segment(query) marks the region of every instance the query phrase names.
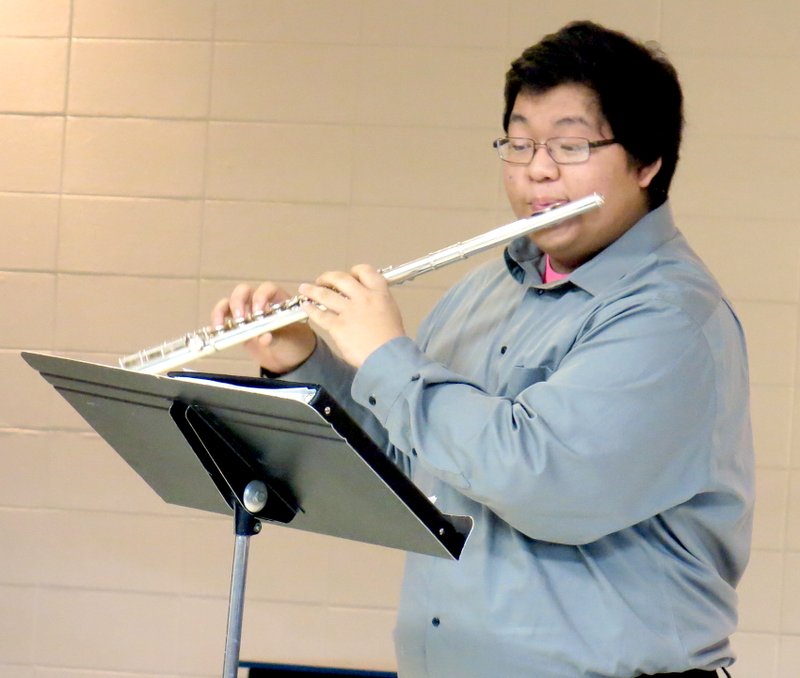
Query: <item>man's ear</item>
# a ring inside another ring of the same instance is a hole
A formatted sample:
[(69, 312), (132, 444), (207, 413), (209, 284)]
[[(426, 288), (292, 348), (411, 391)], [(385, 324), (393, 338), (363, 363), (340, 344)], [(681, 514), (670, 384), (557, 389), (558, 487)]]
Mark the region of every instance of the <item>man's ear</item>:
[(661, 168), (662, 162), (661, 158), (659, 158), (649, 165), (641, 167), (637, 172), (638, 174), (638, 181), (640, 188), (645, 189), (649, 186), (651, 182)]

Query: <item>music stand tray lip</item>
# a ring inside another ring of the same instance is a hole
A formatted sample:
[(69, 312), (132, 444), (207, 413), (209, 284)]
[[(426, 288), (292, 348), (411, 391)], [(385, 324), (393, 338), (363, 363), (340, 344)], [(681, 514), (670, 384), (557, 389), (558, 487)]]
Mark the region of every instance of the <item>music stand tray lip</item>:
[[(166, 502), (230, 515), (231, 511), (202, 470), (188, 468), (199, 463), (186, 444), (166, 412), (176, 398), (208, 408), (236, 433), (247, 433), (252, 444), (302, 440), (305, 445), (323, 450), (319, 457), (312, 458), (316, 450), (298, 452), (303, 469), (295, 476), (304, 521), (310, 508), (303, 503), (320, 499), (321, 478), (313, 478), (315, 464), (324, 463), (329, 474), (338, 474), (338, 484), (331, 482), (332, 491), (337, 493), (317, 514), (317, 519), (288, 526), (315, 532), (458, 560), (473, 526), (472, 517), (443, 514), (364, 432), (326, 390), (319, 385), (201, 372), (183, 371), (166, 376), (148, 375), (117, 367), (48, 354), (22, 351), (23, 360), (36, 369)], [(300, 387), (307, 387), (313, 395), (307, 402), (269, 396), (270, 390)], [(292, 467), (291, 455), (283, 454), (285, 466)], [(345, 482), (351, 479), (341, 474), (352, 474), (352, 488)], [(191, 471), (186, 478), (179, 477), (187, 468)], [(304, 483), (314, 490), (304, 494)], [(400, 521), (386, 520), (386, 516), (398, 517)], [(157, 445), (147, 436), (157, 436)], [(341, 515), (327, 516), (321, 514), (335, 512)]]

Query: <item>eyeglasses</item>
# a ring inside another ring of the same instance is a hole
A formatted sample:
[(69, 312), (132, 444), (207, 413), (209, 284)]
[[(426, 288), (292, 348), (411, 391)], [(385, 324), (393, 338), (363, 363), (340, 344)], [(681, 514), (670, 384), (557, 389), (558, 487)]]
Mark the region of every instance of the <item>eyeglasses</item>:
[(493, 141), (493, 146), (502, 160), (508, 163), (518, 165), (527, 165), (531, 163), (538, 148), (544, 147), (553, 161), (559, 164), (577, 164), (585, 162), (590, 158), (592, 149), (617, 143), (615, 139), (592, 141), (584, 138), (574, 137), (553, 137), (540, 144), (531, 138), (515, 137), (502, 137)]

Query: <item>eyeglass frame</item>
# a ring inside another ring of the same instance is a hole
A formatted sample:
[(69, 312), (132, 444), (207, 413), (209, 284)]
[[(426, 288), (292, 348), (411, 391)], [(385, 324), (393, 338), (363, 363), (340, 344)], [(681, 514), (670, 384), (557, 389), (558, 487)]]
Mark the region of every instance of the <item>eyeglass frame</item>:
[[(537, 149), (543, 147), (547, 151), (548, 155), (556, 164), (565, 165), (581, 164), (587, 162), (590, 158), (593, 149), (619, 143), (615, 138), (592, 141), (583, 137), (572, 137), (566, 136), (552, 137), (540, 143), (533, 139), (527, 137), (503, 136), (494, 140), (492, 144), (501, 160), (509, 164), (520, 166), (527, 166), (534, 160)], [(555, 159), (548, 144), (556, 140), (563, 140), (567, 139), (585, 142), (587, 154), (585, 158), (576, 161), (562, 162)], [(509, 160), (503, 157), (500, 150), (501, 142), (506, 142), (511, 140), (523, 140), (531, 143), (531, 158), (526, 162)]]

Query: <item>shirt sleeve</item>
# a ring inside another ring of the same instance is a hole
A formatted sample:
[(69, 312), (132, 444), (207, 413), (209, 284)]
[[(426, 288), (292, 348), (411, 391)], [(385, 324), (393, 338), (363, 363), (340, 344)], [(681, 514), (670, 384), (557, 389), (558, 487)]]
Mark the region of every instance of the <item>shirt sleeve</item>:
[[(396, 338), (373, 353), (356, 373), (352, 391), (356, 401), (368, 408), (386, 429), (391, 443), (414, 457), (420, 467), (491, 510), (516, 529), (533, 538), (567, 544), (588, 543), (678, 505), (707, 488), (717, 406), (714, 360), (703, 328), (676, 305), (653, 300), (639, 308), (628, 300), (624, 306), (606, 308), (601, 316), (586, 325), (557, 368), (543, 380), (541, 365), (521, 366), (521, 379), (528, 369), (530, 380), (514, 398), (487, 394), (479, 386), (428, 358), (409, 338)], [(729, 313), (721, 302), (714, 313)]]

